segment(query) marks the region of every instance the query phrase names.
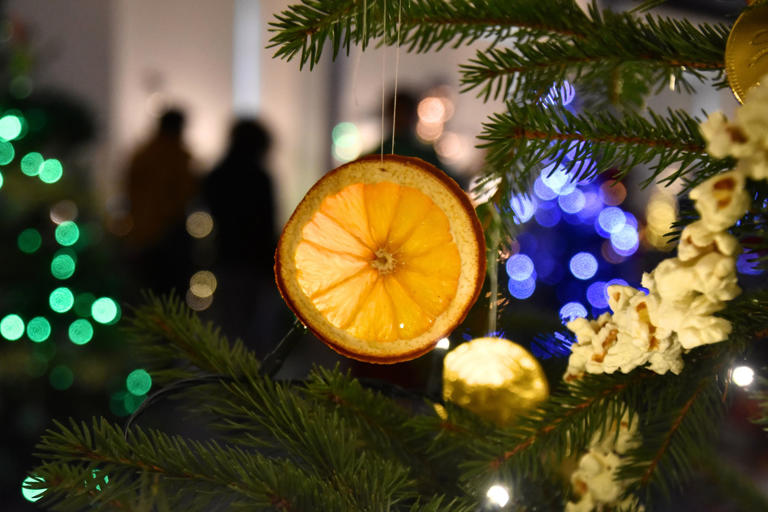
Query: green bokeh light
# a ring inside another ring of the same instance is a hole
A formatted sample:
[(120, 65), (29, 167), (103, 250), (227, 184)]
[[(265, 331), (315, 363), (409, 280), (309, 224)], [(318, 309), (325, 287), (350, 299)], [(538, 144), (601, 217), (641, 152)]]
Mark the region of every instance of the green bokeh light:
[(59, 313), (64, 313), (68, 311), (72, 308), (74, 302), (74, 298), (71, 290), (65, 287), (59, 287), (51, 292), (49, 299), (49, 304), (52, 310)]
[(22, 484), (21, 492), (23, 496), (27, 501), (34, 502), (38, 501), (42, 496), (46, 489), (32, 489), (27, 486), (32, 485), (46, 481), (41, 477), (35, 475), (33, 476), (29, 476), (25, 478)]
[(73, 383), (74, 379), (74, 375), (71, 369), (64, 365), (58, 365), (53, 368), (49, 374), (49, 382), (53, 388), (62, 391), (68, 389)]
[(31, 319), (27, 325), (27, 336), (34, 342), (39, 343), (48, 339), (51, 333), (51, 326), (49, 322), (46, 318), (38, 316)]
[(2, 173), (0, 173), (0, 188), (2, 188), (4, 181), (4, 179)]
[(93, 302), (91, 309), (91, 313), (95, 321), (104, 324), (108, 324), (114, 322), (118, 317), (118, 307), (115, 301), (108, 297), (102, 297)]
[(0, 118), (0, 139), (7, 141), (15, 139), (22, 133), (22, 121), (15, 115), (6, 115)]
[(125, 405), (126, 395), (131, 395), (126, 391), (121, 390), (114, 393), (110, 396), (109, 407), (111, 412), (117, 416), (121, 417), (129, 414)]
[(8, 314), (0, 322), (0, 335), (4, 338), (11, 341), (17, 340), (23, 336), (25, 326), (23, 321), (19, 315), (13, 314)]
[(29, 227), (20, 233), (17, 239), (17, 245), (22, 252), (29, 254), (33, 253), (39, 249), (42, 243), (42, 238), (38, 230)]
[(25, 175), (31, 176), (35, 176), (39, 174), (41, 170), (44, 160), (43, 156), (37, 152), (31, 152), (22, 157), (20, 162), (20, 166), (22, 171)]
[(126, 411), (130, 414), (136, 411), (145, 399), (145, 395), (137, 396), (130, 393), (125, 393), (124, 397), (124, 407)]
[(63, 246), (70, 246), (75, 244), (78, 240), (80, 236), (80, 230), (77, 224), (72, 221), (64, 221), (56, 227), (55, 234), (55, 238), (58, 243)]
[(0, 165), (5, 165), (11, 162), (15, 155), (15, 151), (12, 144), (8, 142), (0, 140)]
[(76, 265), (74, 258), (68, 254), (58, 254), (54, 256), (51, 265), (51, 274), (57, 279), (67, 279), (73, 275), (75, 271)]
[(92, 305), (95, 300), (95, 296), (90, 293), (86, 292), (82, 293), (76, 295), (74, 306), (74, 310), (77, 315), (81, 317), (90, 317), (92, 310)]
[[(101, 471), (97, 469), (93, 469), (92, 471), (92, 475), (93, 479), (98, 479), (98, 476)], [(102, 479), (104, 484), (108, 484), (109, 483), (109, 479), (108, 475), (104, 475), (103, 479)], [(100, 484), (98, 484), (94, 487), (97, 491), (101, 491), (102, 489)], [(87, 484), (89, 483), (85, 482), (86, 486), (89, 485)]]
[(55, 159), (45, 159), (40, 169), (39, 176), (42, 181), (49, 184), (57, 182), (63, 176), (63, 167), (59, 160)]
[(151, 389), (152, 381), (150, 374), (143, 369), (136, 369), (129, 374), (126, 379), (126, 388), (132, 395), (139, 396), (143, 396)]
[(89, 321), (85, 319), (77, 319), (70, 324), (68, 332), (70, 340), (77, 345), (84, 345), (92, 340), (94, 332), (93, 327)]

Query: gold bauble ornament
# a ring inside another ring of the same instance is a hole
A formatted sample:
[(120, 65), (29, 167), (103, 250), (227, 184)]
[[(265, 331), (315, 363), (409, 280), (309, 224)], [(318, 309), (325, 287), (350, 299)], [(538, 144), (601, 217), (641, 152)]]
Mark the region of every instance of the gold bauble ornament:
[(744, 11), (733, 25), (726, 44), (725, 57), (726, 71), (729, 84), (738, 101), (742, 103), (748, 91), (753, 87), (759, 84), (761, 78), (768, 73), (768, 4)]
[(444, 360), (443, 385), (443, 396), (445, 400), (453, 402), (484, 418), (503, 426), (511, 424), (519, 414), (530, 409), (548, 398), (548, 384), (542, 368), (534, 357), (521, 346), (503, 338), (484, 337), (462, 344), (447, 354)]

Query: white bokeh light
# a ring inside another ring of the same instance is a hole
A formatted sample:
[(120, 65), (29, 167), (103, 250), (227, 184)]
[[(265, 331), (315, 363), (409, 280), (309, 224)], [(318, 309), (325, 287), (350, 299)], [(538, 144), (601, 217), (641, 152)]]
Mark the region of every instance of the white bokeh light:
[(503, 507), (509, 502), (510, 496), (508, 489), (501, 485), (497, 484), (490, 487), (487, 492), (486, 495), (491, 503), (500, 507)]
[(450, 341), (447, 337), (443, 337), (445, 338), (441, 338), (437, 343), (435, 348), (443, 350), (448, 350), (450, 347)]
[(747, 366), (738, 366), (733, 369), (731, 377), (732, 381), (737, 385), (741, 387), (745, 387), (750, 385), (754, 379), (754, 370)]

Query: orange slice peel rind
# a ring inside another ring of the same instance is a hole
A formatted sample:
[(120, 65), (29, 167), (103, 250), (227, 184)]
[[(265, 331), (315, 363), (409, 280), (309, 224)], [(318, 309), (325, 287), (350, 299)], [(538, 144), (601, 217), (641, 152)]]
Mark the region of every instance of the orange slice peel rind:
[(286, 224), (276, 249), (275, 272), (278, 289), (291, 310), (315, 335), (335, 351), (350, 358), (373, 363), (389, 364), (410, 360), (429, 352), (439, 340), (452, 332), (464, 319), (479, 295), (485, 275), (485, 245), (482, 229), (469, 198), (453, 180), (433, 166), (419, 159), (394, 155), (374, 155), (348, 163), (328, 173), (311, 188)]

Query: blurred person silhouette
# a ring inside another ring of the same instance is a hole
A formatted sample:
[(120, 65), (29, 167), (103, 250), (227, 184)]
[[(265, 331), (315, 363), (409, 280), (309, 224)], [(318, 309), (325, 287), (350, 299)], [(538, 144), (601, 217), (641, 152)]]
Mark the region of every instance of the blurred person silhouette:
[(190, 241), (184, 227), (186, 207), (197, 191), (198, 181), (191, 169), (192, 158), (183, 141), (185, 115), (181, 110), (173, 108), (166, 111), (161, 115), (155, 133), (132, 154), (127, 171), (127, 191), (131, 229), (126, 236), (126, 243), (134, 276), (142, 287), (147, 287), (158, 292), (167, 292), (173, 289), (184, 291), (189, 275)]
[(216, 241), (214, 272), (217, 282), (211, 313), (230, 337), (240, 337), (262, 356), (280, 339), (287, 314), (275, 285), (273, 272), (274, 254), (277, 238), (273, 186), (267, 163), (267, 157), (273, 140), (266, 127), (256, 119), (245, 118), (235, 121), (231, 131), (229, 146), (223, 158), (204, 180), (202, 192), (214, 221)]

